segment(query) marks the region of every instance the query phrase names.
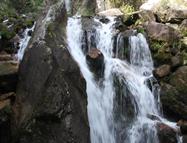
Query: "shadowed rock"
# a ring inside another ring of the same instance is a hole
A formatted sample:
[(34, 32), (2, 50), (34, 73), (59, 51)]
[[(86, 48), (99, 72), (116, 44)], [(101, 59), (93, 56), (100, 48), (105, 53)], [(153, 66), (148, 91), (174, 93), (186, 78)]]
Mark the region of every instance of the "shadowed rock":
[(157, 130), (158, 138), (160, 143), (177, 143), (178, 141), (177, 142), (177, 137), (178, 131), (163, 123), (158, 123), (157, 126)]
[(87, 63), (90, 69), (94, 74), (97, 79), (102, 78), (104, 74), (104, 67), (105, 69), (104, 61), (104, 57), (102, 53), (100, 52), (101, 51), (95, 48), (91, 48), (87, 55), (86, 56)]
[(15, 142), (24, 143), (31, 143), (35, 142), (40, 143), (73, 143), (90, 143), (90, 138), (87, 114), (87, 101), (85, 81), (82, 77), (79, 69), (76, 63), (72, 58), (66, 48), (67, 45), (66, 40), (66, 33), (67, 17), (63, 3), (58, 7), (56, 7), (53, 17), (49, 24), (45, 21), (49, 12), (54, 10), (50, 10), (50, 5), (46, 7), (46, 9), (37, 22), (35, 31), (32, 33), (33, 35), (32, 39), (29, 44), (19, 68), (19, 78), (17, 90), (17, 96), (14, 107), (13, 138)]
[(176, 124), (179, 126), (180, 126), (180, 130), (182, 135), (187, 135), (187, 121), (181, 120)]

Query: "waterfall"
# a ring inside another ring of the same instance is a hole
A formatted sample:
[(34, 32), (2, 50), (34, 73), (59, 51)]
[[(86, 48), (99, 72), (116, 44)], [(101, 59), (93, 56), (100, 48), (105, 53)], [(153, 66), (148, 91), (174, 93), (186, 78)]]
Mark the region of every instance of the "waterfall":
[[(156, 126), (159, 121), (161, 121), (168, 125), (175, 127), (175, 124), (170, 122), (163, 118), (160, 107), (159, 90), (159, 86), (152, 74), (153, 66), (153, 62), (147, 41), (143, 34), (140, 33), (134, 36), (129, 37), (130, 56), (130, 60), (121, 59), (114, 57), (115, 53), (113, 53), (113, 43), (115, 30), (114, 26), (115, 22), (115, 17), (107, 17), (109, 21), (108, 23), (102, 23), (96, 17), (94, 20), (97, 24), (92, 27), (96, 30), (94, 41), (96, 44), (96, 48), (103, 52), (105, 68), (104, 77), (98, 82), (89, 68), (86, 61), (86, 53), (82, 49), (82, 39), (84, 35), (84, 31), (82, 30), (81, 17), (72, 17), (68, 19), (67, 30), (67, 35), (68, 49), (73, 58), (78, 64), (87, 84), (87, 94), (88, 104), (87, 109), (90, 128), (91, 143), (158, 143), (158, 140)], [(153, 120), (150, 116), (157, 118), (159, 120)]]
[(24, 32), (23, 33), (23, 38), (20, 40), (18, 54), (17, 52), (16, 58), (17, 56), (18, 61), (21, 61), (25, 52), (25, 48), (26, 49), (29, 42), (31, 38), (31, 35), (29, 35), (29, 32), (33, 32), (34, 28), (35, 28), (35, 24), (30, 28), (26, 28)]

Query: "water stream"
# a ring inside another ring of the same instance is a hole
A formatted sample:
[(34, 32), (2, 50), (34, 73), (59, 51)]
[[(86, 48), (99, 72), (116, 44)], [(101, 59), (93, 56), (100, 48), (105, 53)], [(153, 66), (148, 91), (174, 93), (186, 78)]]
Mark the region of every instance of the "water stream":
[(25, 52), (25, 51), (32, 36), (28, 33), (30, 32), (34, 32), (33, 31), (35, 27), (36, 22), (35, 24), (34, 22), (34, 25), (30, 28), (26, 28), (24, 32), (23, 33), (23, 38), (21, 38), (19, 45), (19, 49), (16, 55), (16, 58), (19, 60), (17, 61), (21, 61)]
[[(109, 20), (108, 24), (100, 22), (96, 17), (94, 21), (99, 23), (93, 27), (96, 29), (95, 38), (96, 47), (103, 53), (105, 60), (105, 69), (104, 76), (102, 79), (102, 85), (100, 82), (96, 81), (92, 72), (89, 68), (86, 61), (86, 56), (82, 50), (82, 38), (84, 33), (82, 29), (81, 18), (72, 17), (68, 19), (67, 30), (68, 49), (75, 60), (78, 64), (87, 84), (88, 106), (87, 106), (90, 129), (91, 143), (158, 143), (158, 140), (156, 126), (159, 121), (169, 125), (175, 127), (175, 123), (169, 122), (162, 117), (161, 106), (159, 95), (159, 86), (152, 74), (153, 66), (153, 62), (147, 41), (143, 34), (140, 33), (129, 38), (130, 52), (130, 60), (122, 60), (118, 57), (114, 57), (113, 37), (115, 29), (113, 25), (115, 24), (115, 17), (107, 17)], [(158, 118), (158, 120), (153, 120), (150, 116)]]

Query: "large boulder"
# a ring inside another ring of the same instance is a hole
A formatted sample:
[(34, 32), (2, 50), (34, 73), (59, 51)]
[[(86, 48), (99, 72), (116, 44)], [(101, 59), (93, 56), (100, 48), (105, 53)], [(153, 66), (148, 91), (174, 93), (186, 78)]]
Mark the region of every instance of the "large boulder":
[(44, 15), (40, 17), (36, 24), (36, 28), (31, 41), (20, 65), (19, 72), (19, 77), (16, 102), (13, 109), (14, 109), (13, 140), (20, 143), (49, 143), (53, 142), (58, 143), (66, 142), (83, 143), (90, 143), (89, 131), (89, 127), (87, 115), (87, 105), (86, 84), (80, 73), (79, 69), (76, 63), (72, 58), (66, 48), (67, 45), (66, 40), (66, 27), (67, 19), (63, 1), (60, 1), (63, 3), (58, 3), (58, 7), (54, 5), (46, 7), (46, 11), (44, 11)]
[(160, 143), (178, 143), (177, 137), (178, 131), (175, 129), (174, 129), (171, 127), (163, 123), (158, 123), (157, 126), (157, 131), (159, 142)]
[(180, 23), (182, 20), (187, 18), (187, 2), (184, 0), (179, 0), (181, 1), (175, 0), (166, 0), (168, 1), (162, 0), (158, 0), (154, 1), (148, 0), (147, 2), (143, 4), (140, 8), (142, 10), (149, 10), (156, 14), (158, 19), (162, 22), (171, 22)]
[(162, 41), (170, 43), (174, 41), (177, 41), (178, 40), (180, 36), (178, 32), (173, 28), (164, 24), (159, 23), (152, 21), (150, 22), (148, 22), (145, 26), (147, 33), (149, 37), (150, 38), (154, 40)]
[(161, 99), (165, 115), (172, 119), (176, 120), (183, 119), (187, 120), (187, 66), (183, 66), (179, 68), (173, 74), (169, 76), (167, 82), (169, 83), (161, 82)]

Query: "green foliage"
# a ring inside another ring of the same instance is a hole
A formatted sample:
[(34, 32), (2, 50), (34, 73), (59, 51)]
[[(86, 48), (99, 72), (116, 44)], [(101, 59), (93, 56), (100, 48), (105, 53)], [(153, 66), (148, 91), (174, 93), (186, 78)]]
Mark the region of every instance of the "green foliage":
[(130, 14), (134, 12), (135, 10), (133, 6), (126, 4), (122, 3), (124, 4), (121, 6), (120, 5), (120, 10), (125, 14)]
[(141, 27), (137, 29), (138, 34), (139, 33), (143, 33), (142, 34), (146, 33), (144, 28)]
[(182, 29), (184, 30), (182, 31), (181, 32), (184, 37), (187, 37), (187, 28), (186, 29)]
[(121, 7), (119, 6), (123, 4), (123, 1), (121, 0), (109, 0), (111, 4), (115, 7)]
[(14, 7), (19, 13), (25, 13), (32, 12), (39, 9), (43, 2), (43, 0), (12, 0), (12, 1), (14, 4), (15, 2)]
[(151, 43), (151, 47), (152, 49), (157, 51), (163, 48), (164, 48), (166, 43), (161, 41), (152, 41)]
[(15, 32), (9, 31), (7, 27), (5, 25), (1, 24), (0, 25), (0, 33), (1, 37), (7, 39), (11, 39), (14, 35), (15, 37)]

